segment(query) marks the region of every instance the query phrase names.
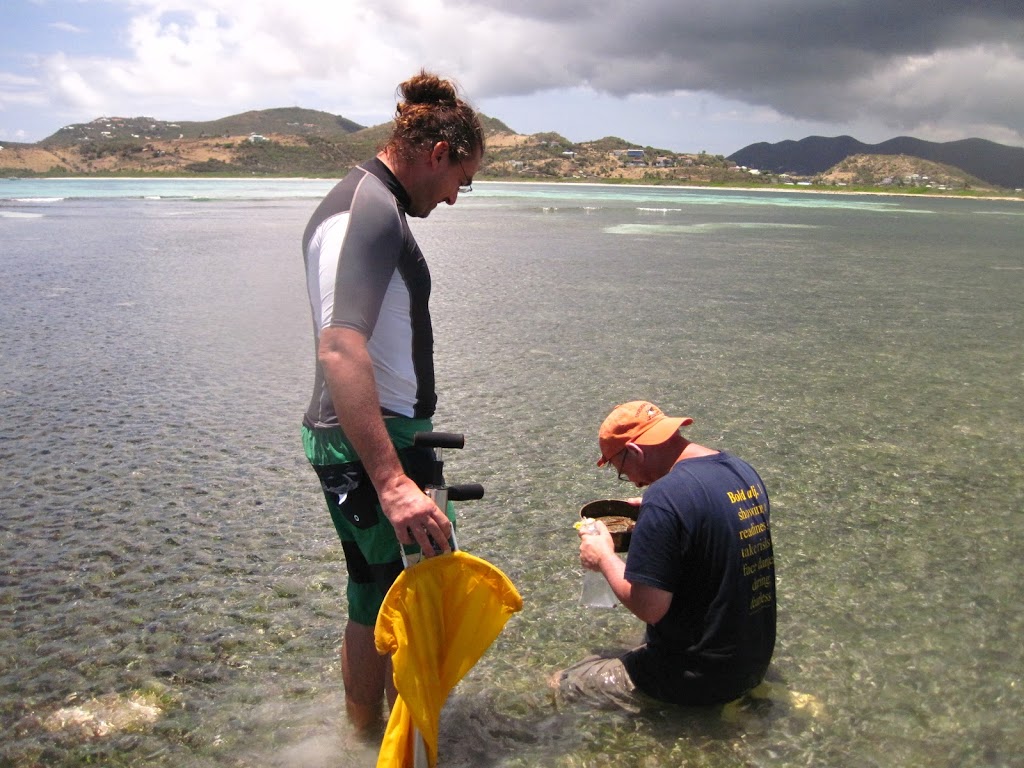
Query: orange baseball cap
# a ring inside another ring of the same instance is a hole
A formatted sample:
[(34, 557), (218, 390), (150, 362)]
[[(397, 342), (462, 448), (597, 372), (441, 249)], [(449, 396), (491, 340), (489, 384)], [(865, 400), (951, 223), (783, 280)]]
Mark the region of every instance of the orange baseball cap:
[(640, 445), (658, 445), (666, 441), (682, 427), (694, 423), (691, 417), (668, 417), (655, 405), (646, 401), (632, 401), (617, 406), (604, 421), (599, 430), (599, 445), (602, 455), (596, 464), (601, 467), (631, 442)]

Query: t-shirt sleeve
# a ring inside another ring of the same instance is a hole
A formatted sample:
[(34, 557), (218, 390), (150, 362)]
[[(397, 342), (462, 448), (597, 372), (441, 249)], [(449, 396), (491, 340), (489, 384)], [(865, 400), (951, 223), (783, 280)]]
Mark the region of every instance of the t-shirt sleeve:
[(336, 327), (349, 327), (360, 331), (368, 338), (372, 335), (388, 286), (397, 267), (403, 244), (403, 230), (400, 217), (393, 196), (371, 177), (363, 182), (354, 199), (349, 222), (339, 247), (341, 251), (336, 274), (334, 292), (334, 309), (330, 325)]
[(680, 518), (654, 500), (650, 502), (645, 498), (640, 511), (639, 519), (631, 537), (624, 576), (630, 583), (646, 585), (674, 593), (679, 589), (678, 581), (682, 572), (682, 557), (687, 537)]

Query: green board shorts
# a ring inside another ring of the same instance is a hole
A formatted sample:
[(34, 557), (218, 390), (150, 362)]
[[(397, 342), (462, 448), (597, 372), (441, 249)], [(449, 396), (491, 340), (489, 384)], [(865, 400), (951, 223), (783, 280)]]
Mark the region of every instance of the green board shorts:
[[(302, 435), (305, 454), (318, 476), (333, 523), (343, 547), (348, 575), (347, 595), (350, 619), (359, 624), (373, 626), (386, 593), (403, 568), (400, 546), (392, 526), (382, 512), (376, 492), (355, 452), (340, 429), (311, 429), (303, 424)], [(433, 478), (434, 449), (412, 446), (414, 433), (432, 431), (430, 420), (393, 417), (384, 421), (406, 473), (423, 489)], [(445, 514), (455, 527), (454, 506), (449, 502)], [(419, 546), (410, 546), (405, 549), (408, 554), (419, 552)]]

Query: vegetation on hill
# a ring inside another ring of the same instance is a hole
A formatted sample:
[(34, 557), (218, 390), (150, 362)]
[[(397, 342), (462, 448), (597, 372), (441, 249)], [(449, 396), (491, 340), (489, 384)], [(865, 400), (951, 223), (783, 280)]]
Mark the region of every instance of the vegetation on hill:
[(814, 177), (815, 182), (821, 184), (843, 184), (855, 186), (881, 186), (895, 188), (932, 188), (940, 191), (949, 190), (988, 189), (992, 186), (952, 166), (906, 155), (853, 155), (846, 158), (825, 172)]
[(313, 137), (324, 139), (339, 139), (361, 130), (363, 126), (339, 116), (324, 112), (298, 108), (282, 108), (257, 111), (252, 111), (205, 123), (181, 123), (185, 136), (233, 136), (264, 133)]
[(762, 142), (750, 145), (729, 156), (735, 163), (772, 172), (811, 176), (824, 173), (849, 157), (863, 155), (910, 156), (960, 169), (964, 174), (982, 181), (985, 186), (1015, 189), (1024, 187), (1024, 148), (1007, 146), (980, 139), (971, 139), (942, 143), (929, 142), (909, 137), (899, 137), (874, 145), (864, 144), (849, 136), (827, 137), (813, 136), (797, 141), (784, 141), (772, 144)]
[[(373, 155), (389, 138), (391, 123), (366, 128), (339, 116), (313, 110), (286, 108), (247, 112), (208, 122), (168, 122), (146, 117), (104, 117), (88, 123), (66, 126), (38, 144), (5, 144), (0, 153), (0, 175), (108, 175), (341, 177), (357, 162)], [(706, 153), (677, 153), (653, 147), (641, 147), (615, 135), (577, 144), (555, 132), (519, 135), (498, 119), (482, 115), (488, 149), (477, 179), (767, 187), (792, 186), (937, 192), (988, 193), (997, 191), (993, 185), (950, 164), (905, 154), (856, 152), (866, 146), (848, 136), (831, 140), (812, 136), (799, 142), (752, 145), (728, 158)], [(969, 149), (988, 152), (990, 143), (953, 142), (961, 155)], [(774, 164), (738, 163), (743, 157), (770, 159)], [(889, 143), (889, 147), (926, 144), (913, 139)]]
[(38, 144), (44, 148), (70, 147), (90, 142), (133, 141), (138, 142), (247, 136), (254, 134), (273, 134), (341, 139), (364, 127), (339, 116), (320, 111), (297, 108), (279, 108), (246, 112), (212, 121), (201, 122), (157, 120), (149, 117), (100, 117), (88, 123), (66, 126)]

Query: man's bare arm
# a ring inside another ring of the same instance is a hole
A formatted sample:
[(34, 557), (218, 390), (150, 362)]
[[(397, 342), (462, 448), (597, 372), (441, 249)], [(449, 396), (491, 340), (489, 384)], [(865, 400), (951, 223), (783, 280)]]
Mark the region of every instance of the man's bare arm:
[(672, 592), (641, 584), (633, 584), (624, 578), (625, 563), (614, 551), (614, 544), (605, 524), (598, 519), (597, 524), (599, 532), (594, 534), (581, 533), (580, 562), (587, 569), (601, 572), (620, 602), (643, 622), (654, 625), (666, 615), (672, 600)]
[(378, 494), (383, 512), (394, 528), (399, 541), (404, 544), (418, 543), (426, 556), (434, 555), (431, 538), (446, 552), (452, 525), (446, 516), (405, 473), (384, 425), (372, 367), (365, 336), (353, 329), (332, 327), (323, 330), (319, 341), (318, 354), (341, 428), (359, 456)]

